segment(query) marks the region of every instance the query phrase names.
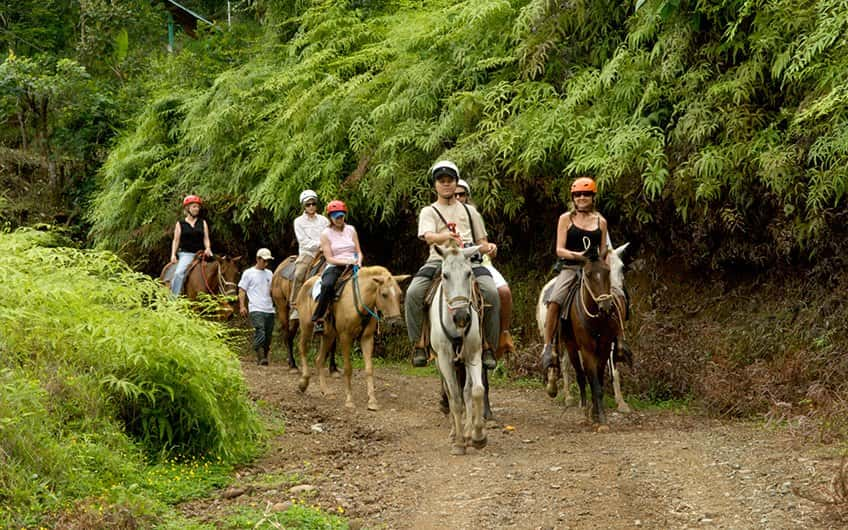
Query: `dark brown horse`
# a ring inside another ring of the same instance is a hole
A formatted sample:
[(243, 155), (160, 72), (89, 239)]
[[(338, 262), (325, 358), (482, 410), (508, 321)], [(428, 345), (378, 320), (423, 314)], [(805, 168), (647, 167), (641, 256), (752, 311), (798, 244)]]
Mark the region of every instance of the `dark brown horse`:
[[(216, 256), (209, 258), (199, 253), (194, 262), (189, 266), (183, 286), (183, 292), (190, 301), (197, 301), (205, 295), (216, 297), (235, 297), (239, 293), (237, 284), (240, 274), (237, 264), (241, 257)], [(231, 300), (221, 299), (213, 312), (218, 318), (225, 319), (229, 318), (234, 312)], [(169, 268), (174, 265), (169, 263), (163, 269), (160, 279), (164, 279)]]
[[(599, 258), (585, 260), (578, 278), (579, 285), (576, 293), (567, 309), (568, 321), (560, 320), (558, 343), (568, 351), (570, 361), (575, 370), (579, 390), (581, 406), (600, 431), (608, 430), (603, 404), (603, 392), (604, 372), (622, 323), (615, 306), (610, 287), (610, 268), (605, 261), (606, 251)], [(558, 358), (553, 366), (549, 368), (546, 375), (549, 390), (556, 387), (560, 364)], [(592, 407), (591, 412), (587, 405), (585, 387), (588, 379), (592, 395)], [(561, 348), (554, 348), (558, 355)]]

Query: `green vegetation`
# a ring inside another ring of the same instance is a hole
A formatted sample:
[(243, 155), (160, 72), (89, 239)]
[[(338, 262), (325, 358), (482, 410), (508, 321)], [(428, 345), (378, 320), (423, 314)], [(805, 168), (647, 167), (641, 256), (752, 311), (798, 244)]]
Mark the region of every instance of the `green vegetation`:
[[(237, 358), (227, 349), (223, 328), (195, 317), (180, 301), (172, 301), (161, 287), (145, 276), (135, 273), (111, 254), (55, 246), (68, 242), (46, 233), (24, 231), (0, 236), (0, 286), (5, 295), (0, 302), (0, 499), (5, 507), (0, 516), (1, 525), (27, 525), (55, 510), (69, 509), (74, 502), (101, 506), (127, 501), (149, 516), (147, 505), (191, 498), (225, 482), (230, 465), (249, 459), (262, 448), (261, 429), (247, 394)], [(177, 458), (181, 463), (166, 463), (165, 458)]]

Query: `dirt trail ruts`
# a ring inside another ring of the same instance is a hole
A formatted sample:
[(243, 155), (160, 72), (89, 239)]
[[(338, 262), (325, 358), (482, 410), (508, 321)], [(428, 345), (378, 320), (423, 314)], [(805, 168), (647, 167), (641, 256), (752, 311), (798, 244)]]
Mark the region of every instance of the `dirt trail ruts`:
[[(824, 515), (820, 507), (792, 494), (791, 487), (827, 484), (838, 464), (834, 449), (803, 442), (785, 431), (767, 430), (751, 423), (717, 421), (698, 416), (666, 412), (610, 414), (610, 432), (596, 434), (578, 409), (565, 409), (561, 401), (550, 400), (541, 388), (495, 387), (491, 394), (497, 424), (488, 428), (488, 447), (479, 451), (469, 448), (467, 456), (449, 456), (448, 421), (437, 408), (437, 378), (404, 375), (398, 369), (377, 367), (375, 377), (381, 411), (367, 412), (364, 377), (355, 371), (354, 392), (357, 408), (351, 412), (343, 407), (343, 381), (331, 378), (332, 397), (322, 397), (315, 378), (305, 395), (297, 391), (297, 376), (278, 364), (262, 368), (246, 362), (242, 364), (254, 398), (285, 419), (286, 432), (272, 439), (266, 455), (240, 474), (240, 482), (255, 483), (264, 474), (299, 473), (318, 493), (309, 501), (333, 512), (341, 506), (355, 528), (425, 529), (538, 528), (717, 528), (740, 529), (826, 528), (840, 525)], [(237, 504), (268, 506), (289, 500), (291, 494), (286, 490), (251, 488), (247, 494), (229, 500), (219, 496), (186, 504), (182, 508), (187, 513), (210, 520)]]

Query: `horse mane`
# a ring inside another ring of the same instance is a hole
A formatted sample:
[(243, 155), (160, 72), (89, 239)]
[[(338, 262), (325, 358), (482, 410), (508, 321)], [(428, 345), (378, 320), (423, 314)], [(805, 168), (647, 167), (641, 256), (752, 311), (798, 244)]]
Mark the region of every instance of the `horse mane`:
[(391, 276), (391, 272), (386, 268), (382, 266), (377, 265), (373, 266), (361, 267), (358, 272), (360, 278), (366, 279), (378, 276)]

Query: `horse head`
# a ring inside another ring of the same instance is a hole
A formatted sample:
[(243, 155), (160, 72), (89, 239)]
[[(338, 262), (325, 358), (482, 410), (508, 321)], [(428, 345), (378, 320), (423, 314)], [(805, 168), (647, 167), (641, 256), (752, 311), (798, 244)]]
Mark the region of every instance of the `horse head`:
[(473, 284), (473, 275), (471, 263), (469, 258), (479, 252), (479, 246), (460, 248), (452, 239), (446, 247), (435, 247), (438, 254), (443, 258), (442, 269), (442, 295), (447, 305), (448, 311), (457, 330), (463, 330), (471, 324), (471, 304)]
[(232, 258), (226, 256), (216, 256), (215, 260), (219, 266), (218, 281), (220, 294), (231, 296), (236, 296), (238, 293), (238, 287), (237, 285), (239, 273), (237, 262), (241, 260), (241, 256)]
[(611, 269), (607, 261), (608, 249), (599, 255), (597, 253), (583, 258), (583, 287), (587, 291), (586, 294), (597, 307), (599, 312), (605, 316), (609, 316), (612, 312), (614, 308), (614, 302), (611, 293)]
[(377, 284), (376, 295), (374, 305), (378, 313), (381, 315), (382, 323), (388, 331), (402, 323), (402, 309), (401, 296), (403, 292), (398, 283), (410, 278), (410, 275), (396, 275), (386, 274), (373, 277), (372, 280)]

